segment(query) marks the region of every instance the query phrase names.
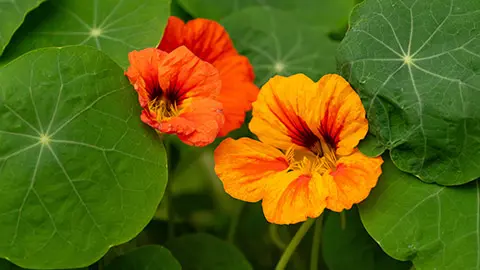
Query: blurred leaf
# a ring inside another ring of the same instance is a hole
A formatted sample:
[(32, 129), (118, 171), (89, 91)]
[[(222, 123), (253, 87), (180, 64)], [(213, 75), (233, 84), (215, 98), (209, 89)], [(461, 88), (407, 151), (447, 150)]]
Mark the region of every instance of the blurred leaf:
[(20, 26), (22, 24), (27, 13), (39, 6), (39, 5), (46, 0), (11, 0), (0, 2), (0, 57), (15, 32)]
[(337, 47), (337, 43), (329, 39), (327, 35), (322, 32), (300, 24), (289, 13), (274, 9), (267, 9), (260, 7), (252, 7), (234, 13), (222, 20), (222, 24), (226, 27), (238, 50), (249, 58), (254, 67), (257, 85), (262, 85), (271, 77), (276, 74), (283, 75), (289, 75), (297, 73), (304, 73), (314, 80), (318, 80), (323, 74), (334, 72), (336, 68), (335, 52)]
[(397, 169), (390, 159), (384, 157), (383, 173), (374, 189), (366, 201), (359, 206), (362, 221), (369, 233), (389, 255), (400, 260), (411, 260), (417, 269), (477, 269), (480, 262), (480, 180), (458, 187), (447, 187), (424, 183), (412, 176)]
[[(322, 253), (329, 270), (348, 270), (352, 269), (363, 270), (407, 270), (411, 268), (411, 263), (398, 261), (388, 256), (368, 234), (361, 223), (357, 208), (355, 206), (352, 210), (341, 213), (329, 212), (325, 220), (322, 235)], [(340, 215), (344, 215), (344, 221)]]
[(249, 203), (243, 203), (243, 209), (240, 214), (236, 231), (234, 236), (235, 244), (245, 255), (252, 265), (254, 269), (271, 269), (277, 262), (280, 257), (282, 250), (276, 246), (271, 238), (270, 231), (275, 225), (268, 223), (265, 218), (261, 207), (261, 203), (257, 203), (253, 204)]
[(221, 20), (233, 13), (244, 8), (251, 7), (261, 7), (265, 9), (274, 8), (282, 10), (290, 14), (301, 23), (309, 26), (325, 28), (328, 31), (336, 29), (346, 24), (351, 10), (355, 4), (355, 0), (262, 0), (224, 0), (220, 1), (214, 0), (178, 0), (183, 7), (196, 17), (208, 18), (216, 20)]
[(191, 20), (192, 18), (192, 16), (179, 5), (178, 0), (172, 0), (171, 3), (171, 15), (174, 16), (178, 17), (185, 21)]
[(352, 12), (351, 27), (337, 52), (341, 72), (350, 82), (360, 95), (366, 108), (370, 131), (379, 142), (369, 145), (375, 147), (381, 145), (390, 150), (392, 160), (401, 170), (411, 173), (426, 182), (434, 182), (444, 185), (457, 185), (469, 182), (480, 176), (480, 112), (477, 102), (480, 98), (480, 6), (479, 0), (434, 0), (430, 1), (366, 0)]
[(92, 0), (88, 1), (80, 0), (55, 0), (46, 2), (28, 15), (23, 25), (16, 33), (0, 61), (5, 62), (31, 50), (44, 47), (72, 45), (89, 45), (103, 51), (124, 68), (128, 66), (128, 52), (154, 46), (159, 43), (170, 12), (170, 0), (147, 0), (139, 2), (135, 0)]
[(227, 269), (232, 270), (248, 270), (252, 268), (241, 252), (234, 246), (213, 236), (206, 234), (200, 233), (198, 234), (185, 235), (174, 239), (166, 243), (166, 245), (181, 264), (183, 270), (198, 270), (202, 269), (215, 270), (223, 270)]
[(182, 268), (177, 260), (173, 256), (168, 249), (161, 246), (155, 245), (145, 246), (136, 249), (122, 256), (118, 257), (110, 264), (106, 268), (106, 270), (181, 270)]
[(106, 55), (91, 47), (74, 46), (62, 48), (50, 48), (33, 51), (0, 69), (0, 142), (0, 217), (0, 255), (23, 267), (38, 268), (82, 267), (92, 263), (105, 254), (109, 247), (123, 243), (137, 235), (151, 218), (162, 196), (167, 180), (165, 151), (155, 132), (142, 123), (139, 118), (140, 110), (136, 94), (124, 76), (122, 69)]

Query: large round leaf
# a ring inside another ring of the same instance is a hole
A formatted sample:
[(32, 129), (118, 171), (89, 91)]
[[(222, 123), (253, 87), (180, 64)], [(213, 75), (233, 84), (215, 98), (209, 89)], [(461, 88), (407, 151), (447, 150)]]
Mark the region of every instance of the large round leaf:
[(179, 263), (173, 256), (168, 249), (161, 246), (152, 245), (150, 246), (145, 246), (138, 248), (119, 257), (112, 261), (106, 268), (108, 270), (180, 270), (182, 269)]
[(276, 74), (285, 76), (297, 73), (304, 73), (317, 81), (322, 75), (335, 71), (335, 51), (337, 47), (337, 43), (330, 40), (323, 32), (310, 27), (299, 24), (294, 17), (285, 12), (271, 8), (261, 7), (254, 7), (244, 9), (229, 16), (222, 21), (236, 45), (238, 50), (249, 58), (254, 67), (257, 78), (256, 82), (260, 85), (264, 84), (269, 78)]
[(139, 121), (140, 110), (135, 92), (123, 75), (123, 71), (107, 56), (93, 48), (80, 46), (62, 48), (51, 48), (34, 51), (12, 62), (0, 70), (0, 220), (0, 255), (23, 267), (32, 268), (43, 268), (82, 267), (92, 263), (103, 255), (110, 246), (126, 242), (140, 232), (152, 217), (165, 189), (166, 181), (166, 157), (164, 149), (156, 134)]
[(196, 17), (200, 17), (220, 20), (233, 13), (244, 8), (251, 7), (270, 7), (283, 10), (291, 14), (301, 23), (314, 27), (319, 27), (325, 29), (326, 31), (333, 30), (346, 25), (350, 12), (356, 2), (353, 0), (338, 0), (334, 1), (328, 0), (243, 0), (224, 0), (220, 1), (216, 0), (178, 0), (185, 8), (190, 13)]
[(322, 254), (329, 270), (349, 270), (353, 269), (360, 270), (382, 270), (386, 269), (391, 270), (406, 270), (411, 269), (411, 263), (398, 261), (388, 256), (368, 234), (362, 224), (359, 215), (358, 210), (355, 206), (353, 209), (342, 213), (329, 212), (326, 216), (322, 233)]
[(14, 36), (12, 42), (7, 48), (1, 61), (5, 62), (33, 49), (54, 46), (77, 45), (91, 45), (103, 51), (123, 67), (129, 66), (127, 55), (129, 51), (156, 46), (160, 40), (169, 15), (170, 5), (170, 0), (145, 0), (140, 2), (135, 0), (56, 0), (46, 2), (27, 16), (26, 21)]
[(386, 252), (393, 257), (402, 260), (412, 260), (417, 269), (459, 269), (466, 270), (480, 269), (480, 180), (468, 184), (460, 187), (447, 187), (424, 183), (417, 180), (412, 176), (397, 169), (393, 163), (387, 159), (383, 167), (383, 173), (372, 193), (364, 203), (360, 204), (361, 219), (367, 230)]
[(213, 270), (222, 270), (226, 269), (233, 270), (251, 270), (252, 268), (249, 263), (236, 247), (211, 235), (199, 233), (201, 234), (198, 234), (185, 235), (167, 242), (167, 246), (180, 263), (183, 270), (200, 270), (204, 269)]
[(352, 25), (340, 47), (338, 56), (342, 74), (347, 77), (362, 97), (370, 123), (370, 130), (377, 139), (379, 143), (370, 144), (378, 149), (380, 144), (391, 150), (391, 158), (400, 169), (418, 176), (422, 181), (435, 182), (445, 185), (457, 185), (471, 181), (480, 176), (480, 113), (477, 102), (480, 98), (480, 0), (434, 0), (430, 1), (398, 0), (367, 0), (355, 9), (351, 17)]
[(0, 55), (2, 55), (3, 51), (9, 42), (15, 31), (19, 28), (23, 21), (27, 13), (34, 9), (41, 3), (46, 0), (10, 0), (8, 1), (0, 1)]

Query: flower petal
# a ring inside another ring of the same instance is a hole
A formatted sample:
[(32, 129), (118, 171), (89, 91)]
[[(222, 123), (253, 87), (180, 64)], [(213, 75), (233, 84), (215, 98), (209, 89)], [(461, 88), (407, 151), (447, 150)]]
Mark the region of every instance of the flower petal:
[(360, 140), (364, 138), (368, 130), (368, 123), (365, 117), (365, 110), (358, 95), (352, 88), (348, 82), (340, 76), (335, 74), (330, 74), (322, 77), (318, 83), (321, 95), (317, 98), (319, 109), (314, 109), (317, 113), (309, 122), (310, 128), (319, 136), (321, 135), (327, 142), (334, 146), (338, 155), (348, 155), (353, 152)]
[(253, 117), (249, 126), (251, 131), (258, 136), (261, 141), (281, 149), (286, 150), (294, 144), (299, 148), (309, 148), (319, 140), (307, 124), (308, 114), (316, 105), (312, 102), (318, 94), (318, 89), (317, 84), (301, 73), (288, 77), (276, 76), (271, 79), (262, 87), (257, 99), (253, 104)]
[(183, 34), (185, 23), (179, 18), (174, 16), (170, 16), (161, 41), (157, 48), (168, 53), (183, 45), (184, 39), (184, 32)]
[(262, 203), (264, 214), (267, 220), (272, 223), (281, 224), (291, 224), (304, 221), (308, 218), (316, 218), (323, 212), (326, 205), (326, 199), (329, 193), (331, 186), (320, 174), (316, 173), (309, 175), (303, 174), (299, 171), (284, 172), (273, 175), (269, 180)]
[(133, 85), (139, 96), (139, 101), (142, 107), (145, 107), (154, 91), (159, 87), (158, 82), (158, 66), (167, 53), (161, 51), (153, 48), (148, 48), (143, 50), (130, 52), (128, 56), (130, 65), (125, 74)]
[(208, 145), (214, 141), (220, 129), (223, 125), (224, 119), (221, 103), (213, 99), (201, 98), (191, 98), (184, 101), (182, 108), (177, 116), (171, 117), (158, 122), (156, 115), (148, 110), (144, 110), (141, 117), (142, 121), (161, 132), (171, 134), (176, 134), (180, 140), (189, 145), (200, 147)]
[(184, 45), (187, 47), (203, 60), (212, 63), (225, 57), (237, 55), (237, 51), (234, 47), (233, 43), (225, 29), (222, 25), (215, 21), (206, 19), (199, 18), (197, 19), (191, 20), (186, 23), (184, 31)]
[(235, 56), (227, 57), (214, 62), (214, 66), (218, 69), (222, 83), (222, 87), (218, 99), (223, 105), (225, 117), (225, 124), (220, 133), (219, 136), (225, 136), (231, 131), (238, 128), (243, 124), (245, 117), (245, 113), (251, 109), (252, 102), (255, 101), (259, 91), (258, 87), (253, 83), (254, 77), (253, 69), (248, 59), (243, 56), (237, 55)]
[(336, 189), (332, 192), (327, 200), (327, 208), (331, 210), (339, 212), (345, 209), (350, 209), (353, 204), (362, 202), (369, 194), (371, 189), (375, 186), (382, 171), (381, 168), (383, 161), (381, 157), (371, 158), (364, 155), (357, 150), (355, 152), (348, 156), (341, 157), (336, 163), (336, 168), (325, 173), (323, 176), (332, 180), (335, 184)]
[(243, 138), (236, 140), (227, 138), (217, 147), (214, 153), (216, 173), (222, 182), (225, 190), (229, 194), (233, 197), (248, 202), (256, 202), (263, 198), (264, 194), (264, 188), (269, 178), (278, 173), (287, 170), (289, 166), (288, 162), (284, 154), (280, 151), (272, 147), (255, 140), (247, 138)]
[(171, 100), (176, 100), (180, 106), (183, 100), (192, 97), (217, 98), (221, 88), (221, 81), (217, 69), (210, 64), (200, 59), (184, 46), (181, 46), (174, 50), (165, 57), (158, 69), (158, 79), (160, 87)]

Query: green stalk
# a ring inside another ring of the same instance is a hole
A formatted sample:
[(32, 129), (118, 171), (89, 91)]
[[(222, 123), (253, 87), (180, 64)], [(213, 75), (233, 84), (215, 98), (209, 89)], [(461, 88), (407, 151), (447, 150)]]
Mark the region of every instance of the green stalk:
[(314, 233), (312, 244), (311, 254), (310, 261), (310, 270), (316, 270), (318, 269), (318, 265), (320, 248), (321, 239), (323, 226), (323, 213), (322, 215), (318, 217), (315, 224)]
[(312, 225), (314, 224), (315, 220), (316, 219), (309, 219), (303, 223), (299, 229), (290, 242), (285, 250), (276, 266), (275, 270), (281, 270), (285, 269), (291, 257), (299, 244)]

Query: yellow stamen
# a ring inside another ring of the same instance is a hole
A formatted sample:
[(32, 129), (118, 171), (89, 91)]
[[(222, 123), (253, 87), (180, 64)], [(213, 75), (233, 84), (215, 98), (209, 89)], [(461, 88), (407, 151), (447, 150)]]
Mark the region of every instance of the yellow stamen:
[(157, 120), (159, 121), (172, 117), (176, 116), (178, 114), (178, 110), (176, 102), (172, 102), (162, 97), (156, 97), (156, 98), (150, 101), (148, 105), (150, 111), (154, 112), (157, 116)]
[(336, 158), (335, 150), (322, 140), (315, 144), (313, 147), (309, 149), (311, 151), (301, 150), (296, 150), (293, 146), (288, 149), (285, 153), (286, 157), (290, 164), (290, 170), (300, 170), (303, 174), (310, 175), (314, 172), (321, 174), (330, 169), (334, 169), (336, 166), (337, 156)]

